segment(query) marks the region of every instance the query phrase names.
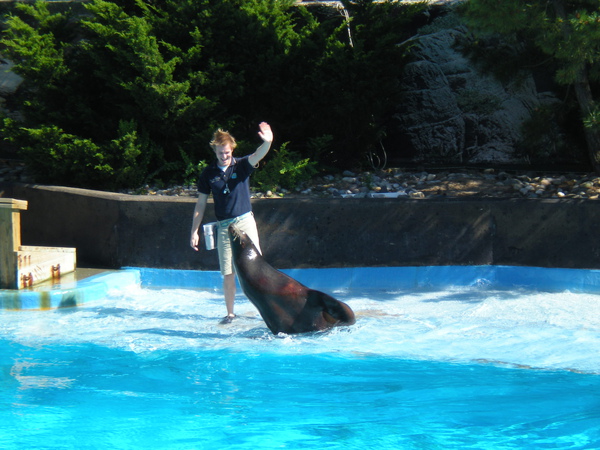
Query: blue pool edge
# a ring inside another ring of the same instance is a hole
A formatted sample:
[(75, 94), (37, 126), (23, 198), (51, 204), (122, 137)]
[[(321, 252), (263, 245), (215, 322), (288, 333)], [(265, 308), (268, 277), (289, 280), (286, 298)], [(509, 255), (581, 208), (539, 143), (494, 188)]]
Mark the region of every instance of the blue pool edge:
[[(487, 266), (421, 266), (399, 267), (366, 267), (307, 269), (289, 269), (281, 271), (302, 283), (314, 289), (330, 291), (351, 290), (405, 290), (442, 289), (454, 286), (484, 286), (491, 289), (525, 289), (546, 292), (559, 292), (564, 291), (594, 293), (600, 293), (600, 269), (573, 269), (518, 266)], [(219, 271), (183, 270), (129, 267), (125, 267), (117, 271), (109, 271), (67, 284), (45, 289), (29, 290), (0, 290), (0, 309), (15, 310), (41, 310), (75, 306), (106, 297), (110, 292), (135, 287), (154, 289), (212, 289), (216, 291), (221, 289), (222, 279)]]
[[(501, 266), (483, 265), (481, 266), (420, 266), (398, 267), (361, 267), (310, 269), (285, 269), (281, 271), (309, 287), (324, 290), (382, 290), (435, 289), (453, 286), (485, 286), (495, 289), (513, 289), (517, 288), (537, 290), (545, 292), (566, 291), (600, 293), (600, 269), (572, 269), (523, 266)], [(164, 288), (201, 289), (221, 289), (222, 278), (218, 271), (175, 270), (127, 267), (126, 270), (139, 270), (143, 287), (158, 289)]]

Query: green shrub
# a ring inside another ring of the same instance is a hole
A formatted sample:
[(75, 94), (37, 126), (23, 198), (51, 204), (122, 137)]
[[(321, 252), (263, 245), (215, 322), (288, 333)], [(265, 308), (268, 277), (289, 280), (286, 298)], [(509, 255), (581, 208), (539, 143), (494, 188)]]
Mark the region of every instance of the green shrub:
[(21, 153), (29, 169), (39, 182), (54, 183), (87, 188), (100, 188), (137, 187), (144, 181), (145, 170), (141, 156), (143, 153), (138, 141), (134, 123), (120, 123), (119, 137), (103, 146), (98, 145), (89, 139), (85, 139), (66, 133), (55, 125), (36, 128), (19, 127), (13, 119), (4, 119), (5, 140), (20, 143)]
[(287, 149), (287, 143), (284, 143), (279, 150), (273, 149), (269, 154), (270, 156), (264, 166), (255, 172), (251, 179), (254, 185), (258, 186), (261, 190), (270, 190), (275, 191), (279, 187), (290, 190), (294, 189), (302, 182), (310, 180), (317, 172), (316, 167), (316, 162), (312, 162), (307, 158), (303, 158), (296, 152), (291, 151)]
[(595, 103), (590, 111), (588, 116), (584, 118), (584, 126), (588, 128), (600, 129), (600, 107)]

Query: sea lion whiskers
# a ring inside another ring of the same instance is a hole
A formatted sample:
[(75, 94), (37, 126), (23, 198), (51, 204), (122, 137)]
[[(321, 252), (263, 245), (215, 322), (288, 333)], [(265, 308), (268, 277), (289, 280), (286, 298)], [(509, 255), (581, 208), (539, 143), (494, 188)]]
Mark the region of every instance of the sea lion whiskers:
[(235, 241), (240, 241), (240, 244), (245, 248), (245, 244), (242, 238), (242, 233), (240, 229), (233, 224), (229, 226), (229, 230), (232, 238)]

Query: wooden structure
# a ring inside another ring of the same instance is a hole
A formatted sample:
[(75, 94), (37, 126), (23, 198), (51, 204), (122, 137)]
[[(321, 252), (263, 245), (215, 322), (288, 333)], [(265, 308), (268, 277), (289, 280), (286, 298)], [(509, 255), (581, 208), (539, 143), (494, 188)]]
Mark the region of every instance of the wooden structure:
[(48, 280), (59, 281), (61, 275), (75, 271), (76, 265), (76, 249), (72, 248), (25, 246), (21, 245), (21, 229), (20, 212), (27, 209), (27, 201), (7, 198), (0, 198), (0, 289), (20, 289), (29, 287)]

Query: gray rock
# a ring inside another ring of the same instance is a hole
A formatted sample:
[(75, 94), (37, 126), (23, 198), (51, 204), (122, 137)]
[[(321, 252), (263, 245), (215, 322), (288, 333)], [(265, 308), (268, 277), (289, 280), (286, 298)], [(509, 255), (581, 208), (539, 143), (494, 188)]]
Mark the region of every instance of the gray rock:
[(23, 81), (23, 78), (16, 74), (11, 71), (14, 64), (10, 61), (3, 59), (0, 62), (0, 96), (5, 97), (14, 94), (17, 90), (20, 85)]
[(532, 76), (510, 83), (502, 83), (491, 76), (479, 72), (474, 63), (460, 53), (455, 47), (457, 38), (468, 39), (467, 29), (461, 25), (451, 28), (444, 28), (420, 36), (413, 53), (414, 61), (408, 64), (401, 84), (404, 95), (395, 115), (395, 127), (392, 132), (405, 147), (405, 151), (417, 162), (444, 163), (517, 163), (524, 162), (515, 152), (516, 144), (521, 140), (521, 125), (531, 117), (531, 112), (538, 107), (558, 100), (547, 93), (538, 93)]

